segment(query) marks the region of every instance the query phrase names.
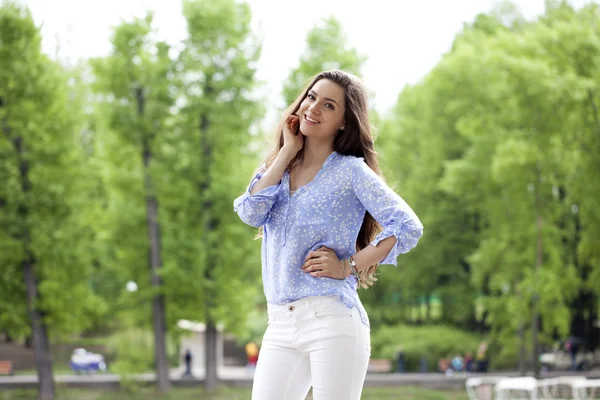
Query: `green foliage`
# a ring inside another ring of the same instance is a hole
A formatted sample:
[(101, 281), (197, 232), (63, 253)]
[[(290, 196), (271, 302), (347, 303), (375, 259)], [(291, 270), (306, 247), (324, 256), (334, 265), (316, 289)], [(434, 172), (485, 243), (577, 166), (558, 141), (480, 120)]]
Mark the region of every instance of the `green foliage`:
[(81, 143), (80, 130), (83, 120), (75, 89), (69, 83), (70, 73), (41, 53), (40, 34), (28, 10), (8, 1), (0, 7), (0, 129), (0, 259), (0, 325), (4, 331), (17, 337), (30, 334), (22, 264), (29, 254), (33, 255), (39, 297), (34, 305), (43, 313), (45, 322), (52, 333), (80, 332), (90, 326), (92, 320), (106, 312), (105, 301), (87, 287), (92, 265), (93, 231), (90, 220), (82, 216), (88, 211), (88, 184), (86, 180), (85, 156)]
[[(189, 34), (182, 44), (172, 47), (156, 39), (152, 15), (123, 22), (112, 32), (112, 54), (68, 70), (40, 53), (40, 33), (27, 10), (9, 1), (0, 5), (0, 264), (0, 330), (21, 338), (30, 333), (22, 265), (28, 251), (35, 256), (40, 297), (36, 303), (55, 337), (95, 329), (124, 330), (110, 341), (119, 358), (114, 368), (127, 373), (150, 369), (153, 362), (152, 347), (145, 333), (150, 325), (150, 300), (158, 290), (165, 295), (169, 336), (176, 342), (178, 332), (172, 329), (178, 319), (219, 321), (242, 340), (259, 340), (265, 325), (261, 304), (259, 241), (253, 240), (254, 230), (240, 223), (232, 208), (232, 200), (240, 194), (257, 165), (263, 138), (255, 132), (264, 110), (254, 93), (260, 45), (250, 29), (250, 6), (233, 0), (211, 1), (185, 0), (182, 7)], [(482, 337), (449, 326), (476, 332), (488, 331), (494, 345), (492, 365), (509, 365), (517, 353), (521, 328), (526, 345), (532, 340), (531, 322), (537, 306), (542, 323), (539, 338), (544, 344), (569, 333), (573, 299), (582, 292), (600, 296), (600, 241), (600, 179), (600, 32), (600, 6), (592, 4), (576, 10), (564, 2), (548, 1), (545, 15), (528, 22), (508, 2), (487, 15), (479, 15), (458, 34), (451, 49), (419, 83), (405, 87), (389, 115), (372, 115), (379, 132), (376, 144), (387, 181), (416, 210), (426, 229), (418, 248), (399, 258), (399, 268), (381, 267), (379, 285), (360, 293), (372, 321), (374, 357), (393, 357), (398, 343), (403, 345), (411, 364), (427, 353), (430, 364), (455, 352), (473, 351)], [(331, 16), (309, 31), (306, 49), (282, 91), (288, 105), (308, 78), (325, 69), (338, 68), (359, 75), (366, 58), (349, 45), (340, 22)], [(146, 195), (157, 196), (161, 238), (163, 287), (150, 287), (146, 205)], [(399, 321), (445, 323), (429, 327), (395, 326)], [(140, 290), (128, 294), (124, 289), (127, 281), (136, 281)], [(22, 178), (24, 165), (32, 187), (26, 187)], [(144, 155), (153, 156), (144, 170)]]
[(358, 76), (367, 57), (360, 54), (349, 44), (340, 21), (331, 16), (322, 20), (320, 24), (311, 29), (307, 36), (306, 43), (307, 48), (300, 59), (299, 65), (291, 71), (283, 88), (283, 95), (287, 106), (291, 104), (298, 95), (301, 89), (311, 77), (324, 70), (335, 69), (340, 69)]
[(250, 30), (251, 16), (249, 6), (230, 0), (209, 3), (189, 0), (184, 2), (184, 16), (188, 24), (188, 37), (176, 63), (180, 76), (177, 87), (182, 106), (173, 120), (174, 136), (167, 144), (172, 150), (163, 159), (162, 166), (165, 176), (169, 176), (169, 185), (162, 185), (159, 196), (169, 218), (164, 221), (165, 232), (172, 232), (173, 236), (166, 235), (165, 252), (171, 261), (166, 267), (165, 277), (170, 295), (176, 307), (172, 307), (170, 319), (179, 317), (204, 321), (208, 318), (223, 323), (228, 331), (240, 333), (245, 329), (248, 312), (253, 308), (258, 286), (259, 272), (259, 243), (252, 240), (253, 230), (241, 224), (232, 209), (232, 202), (247, 183), (249, 175), (246, 171), (252, 171), (257, 163), (255, 155), (249, 152), (250, 133), (263, 111), (259, 104), (251, 96), (256, 85), (255, 66), (260, 54), (260, 47)]
[[(250, 14), (248, 6), (226, 0), (209, 3), (191, 0), (184, 2), (183, 11), (190, 32), (178, 55), (164, 43), (155, 41), (152, 15), (121, 24), (114, 30), (112, 55), (91, 61), (95, 79), (93, 89), (99, 95), (94, 105), (95, 161), (102, 169), (99, 178), (104, 201), (105, 217), (102, 222), (101, 267), (97, 272), (96, 280), (118, 309), (126, 309), (120, 315), (138, 325), (149, 325), (149, 309), (138, 307), (150, 299), (154, 292), (149, 283), (147, 255), (149, 247), (146, 223), (143, 154), (145, 145), (152, 155), (149, 171), (159, 207), (158, 215), (161, 229), (162, 278), (167, 307), (167, 326), (171, 329), (179, 319), (205, 321), (209, 313), (213, 319), (224, 323), (229, 331), (241, 333), (245, 328), (247, 312), (254, 305), (246, 299), (253, 298), (257, 290), (258, 268), (258, 243), (251, 240), (252, 230), (239, 224), (232, 210), (232, 201), (248, 180), (247, 172), (254, 167), (257, 159), (247, 150), (251, 137), (248, 133), (263, 111), (250, 96), (255, 85), (254, 68), (260, 50), (249, 30)], [(135, 293), (125, 293), (123, 289), (128, 280), (136, 281), (140, 289)], [(144, 113), (140, 112), (140, 98), (143, 98)], [(134, 315), (128, 308), (144, 311)]]
[(421, 357), (425, 357), (430, 371), (437, 371), (438, 359), (452, 357), (457, 354), (463, 355), (467, 353), (475, 354), (478, 346), (484, 338), (479, 335), (460, 330), (451, 326), (437, 325), (415, 326), (401, 324), (394, 326), (383, 326), (372, 333), (371, 341), (372, 347), (372, 358), (380, 358), (395, 359), (400, 348), (404, 352), (407, 371), (419, 371)]
[(400, 275), (373, 291), (372, 298), (398, 296), (405, 300), (434, 294), (442, 300), (444, 317), (450, 322), (475, 327), (485, 323), (505, 354), (515, 355), (519, 328), (531, 339), (531, 322), (537, 306), (542, 323), (541, 342), (555, 335), (564, 336), (570, 333), (571, 303), (581, 290), (594, 290), (598, 296), (598, 285), (591, 285), (600, 270), (597, 207), (588, 207), (600, 193), (595, 176), (599, 170), (600, 128), (598, 113), (599, 58), (589, 54), (599, 54), (600, 38), (596, 27), (600, 17), (599, 7), (591, 4), (577, 11), (562, 2), (554, 5), (538, 21), (526, 23), (511, 9), (479, 17), (458, 36), (451, 50), (419, 84), (408, 87), (401, 93), (396, 108), (384, 125), (385, 146), (382, 150), (384, 166), (398, 182), (399, 191), (415, 209), (425, 225), (425, 234), (417, 248), (400, 260)]
[[(108, 356), (115, 360), (108, 365), (109, 371), (124, 376), (151, 371), (154, 370), (154, 341), (152, 333), (150, 330), (139, 328), (126, 328), (118, 331), (106, 339), (104, 343), (109, 352)], [(174, 340), (167, 339), (167, 354), (170, 361), (170, 366), (175, 367), (179, 365), (178, 349)]]

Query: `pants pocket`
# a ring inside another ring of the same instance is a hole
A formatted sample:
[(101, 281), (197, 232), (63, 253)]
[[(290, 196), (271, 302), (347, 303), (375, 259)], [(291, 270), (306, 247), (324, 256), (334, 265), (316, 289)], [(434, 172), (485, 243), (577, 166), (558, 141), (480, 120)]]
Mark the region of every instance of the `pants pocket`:
[(324, 298), (322, 302), (315, 304), (314, 309), (314, 314), (315, 318), (320, 319), (341, 317), (352, 318), (352, 309), (348, 308), (339, 298), (340, 297), (337, 296), (333, 297)]
[(268, 310), (267, 315), (268, 319), (268, 323), (269, 325), (273, 323), (280, 322), (290, 321), (290, 319), (289, 312), (282, 310)]

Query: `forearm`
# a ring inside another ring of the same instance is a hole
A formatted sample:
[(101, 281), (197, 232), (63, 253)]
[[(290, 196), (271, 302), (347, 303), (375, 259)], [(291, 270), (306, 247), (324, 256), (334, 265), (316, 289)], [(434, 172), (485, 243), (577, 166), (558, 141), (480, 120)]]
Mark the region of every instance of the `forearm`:
[(262, 176), (259, 181), (255, 184), (250, 193), (252, 195), (253, 195), (266, 188), (275, 185), (280, 182), (282, 178), (285, 171), (293, 157), (293, 156), (289, 150), (282, 148), (279, 153), (272, 165), (268, 169)]
[(377, 246), (369, 245), (355, 254), (353, 258), (356, 264), (356, 268), (359, 272), (371, 266), (384, 260), (393, 248), (397, 240), (394, 236), (391, 236), (379, 242)]

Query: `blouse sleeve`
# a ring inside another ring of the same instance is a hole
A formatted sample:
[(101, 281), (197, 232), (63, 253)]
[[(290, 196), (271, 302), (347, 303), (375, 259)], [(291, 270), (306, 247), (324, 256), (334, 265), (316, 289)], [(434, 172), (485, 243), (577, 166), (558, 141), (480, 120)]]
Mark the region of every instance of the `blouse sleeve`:
[(416, 246), (423, 233), (423, 225), (417, 216), (407, 203), (397, 194), (366, 164), (362, 158), (357, 158), (355, 165), (354, 163), (352, 184), (356, 195), (365, 208), (384, 229), (370, 244), (376, 246), (381, 241), (393, 235), (397, 240), (394, 246), (387, 256), (380, 263), (397, 265), (396, 257), (400, 254), (406, 253)]
[(251, 226), (258, 227), (265, 224), (272, 208), (276, 201), (279, 192), (281, 188), (281, 182), (263, 189), (251, 196), (251, 190), (263, 175), (263, 171), (259, 171), (250, 183), (245, 193), (234, 200), (234, 210), (239, 216), (242, 221)]

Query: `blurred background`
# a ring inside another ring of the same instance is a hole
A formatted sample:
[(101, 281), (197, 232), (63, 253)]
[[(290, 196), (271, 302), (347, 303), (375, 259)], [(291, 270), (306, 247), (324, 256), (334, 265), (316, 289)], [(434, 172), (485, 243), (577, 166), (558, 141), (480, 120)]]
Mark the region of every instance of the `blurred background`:
[(402, 2), (368, 1), (185, 0), (181, 2), (132, 0), (93, 2), (69, 0), (0, 0), (0, 374), (38, 375), (41, 398), (54, 398), (53, 376), (83, 371), (116, 374), (153, 373), (160, 391), (167, 392), (172, 380), (191, 375), (201, 378), (209, 391), (227, 374), (245, 380), (266, 325), (266, 307), (260, 279), (260, 239), (234, 214), (232, 202), (244, 189), (274, 142), (274, 129), (282, 112), (309, 78), (323, 69), (339, 68), (362, 76), (368, 88), (377, 149), (386, 181), (415, 209), (426, 229), (418, 247), (398, 260), (398, 267), (383, 266), (376, 286), (360, 293), (372, 323), (372, 372), (404, 373), (509, 372), (538, 375), (550, 370), (594, 370), (600, 363), (600, 8), (597, 2), (548, 0), (496, 1), (479, 0)]

